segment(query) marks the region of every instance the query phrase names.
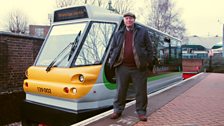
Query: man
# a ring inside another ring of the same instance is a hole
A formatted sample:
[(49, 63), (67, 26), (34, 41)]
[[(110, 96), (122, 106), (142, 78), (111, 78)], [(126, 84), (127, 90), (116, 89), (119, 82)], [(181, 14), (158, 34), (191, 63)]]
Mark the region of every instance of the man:
[(147, 121), (146, 113), (147, 103), (147, 72), (148, 66), (152, 64), (151, 62), (152, 58), (152, 45), (147, 31), (144, 27), (138, 26), (135, 23), (136, 16), (132, 13), (128, 12), (129, 13), (124, 14), (123, 18), (125, 26), (115, 34), (113, 39), (112, 44), (110, 55), (110, 67), (115, 69), (116, 73), (117, 93), (114, 102), (114, 112), (111, 116), (111, 119), (116, 119), (120, 117), (125, 107), (126, 97), (127, 92), (128, 88), (130, 82), (132, 82), (135, 88), (136, 98), (136, 110), (138, 117), (140, 121)]

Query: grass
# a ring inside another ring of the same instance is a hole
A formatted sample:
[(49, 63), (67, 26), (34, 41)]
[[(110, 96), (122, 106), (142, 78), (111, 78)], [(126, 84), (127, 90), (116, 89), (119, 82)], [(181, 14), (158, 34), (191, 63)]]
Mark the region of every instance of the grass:
[(171, 72), (169, 73), (163, 73), (155, 76), (149, 77), (148, 76), (147, 81), (153, 81), (157, 80), (168, 77), (175, 75), (177, 75), (181, 73), (182, 72)]

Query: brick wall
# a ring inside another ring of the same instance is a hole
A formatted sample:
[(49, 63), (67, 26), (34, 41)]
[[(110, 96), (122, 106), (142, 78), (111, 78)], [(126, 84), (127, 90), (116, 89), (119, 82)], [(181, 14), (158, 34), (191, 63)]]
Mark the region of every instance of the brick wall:
[(8, 73), (7, 67), (8, 61), (8, 48), (6, 43), (0, 43), (0, 83), (2, 88), (4, 88), (8, 85), (6, 85), (8, 81), (8, 75), (7, 77)]
[(32, 65), (36, 57), (44, 39), (22, 35), (12, 34), (13, 33), (0, 32), (0, 92), (12, 91), (13, 90), (22, 88), (23, 81), (25, 78), (25, 74), (24, 74), (28, 67)]

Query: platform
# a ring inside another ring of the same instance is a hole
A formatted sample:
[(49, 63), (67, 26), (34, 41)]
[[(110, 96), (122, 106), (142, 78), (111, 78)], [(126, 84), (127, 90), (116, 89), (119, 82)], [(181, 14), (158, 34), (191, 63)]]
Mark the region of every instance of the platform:
[(141, 122), (139, 121), (135, 112), (135, 101), (127, 103), (126, 108), (122, 115), (119, 119), (115, 120), (110, 120), (110, 115), (114, 110), (110, 110), (101, 114), (75, 124), (72, 126), (81, 126), (86, 125), (93, 126), (97, 126), (101, 125), (106, 126), (223, 126), (224, 124), (224, 74), (212, 73), (201, 73), (193, 77), (177, 83), (171, 86), (161, 90), (153, 93), (148, 96), (148, 106), (147, 110), (148, 122)]

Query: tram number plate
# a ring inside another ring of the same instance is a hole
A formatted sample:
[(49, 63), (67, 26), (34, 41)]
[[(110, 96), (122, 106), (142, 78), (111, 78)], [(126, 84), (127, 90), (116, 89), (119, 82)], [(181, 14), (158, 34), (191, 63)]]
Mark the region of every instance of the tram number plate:
[(48, 88), (37, 87), (37, 90), (38, 92), (47, 93), (51, 94), (51, 90), (52, 89)]

